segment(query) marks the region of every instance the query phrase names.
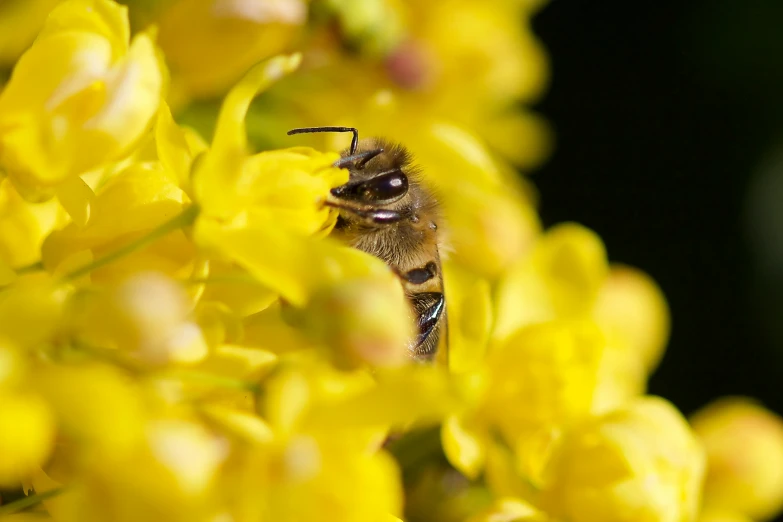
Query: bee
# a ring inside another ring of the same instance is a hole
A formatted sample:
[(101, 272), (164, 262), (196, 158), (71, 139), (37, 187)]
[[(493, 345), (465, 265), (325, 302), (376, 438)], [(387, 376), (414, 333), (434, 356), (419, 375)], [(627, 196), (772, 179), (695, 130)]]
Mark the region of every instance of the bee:
[(442, 339), (447, 344), (447, 318), (438, 242), (439, 209), (433, 194), (421, 182), (419, 169), (413, 164), (410, 153), (401, 145), (379, 138), (359, 139), (357, 129), (349, 127), (329, 127), (293, 128), (288, 134), (323, 132), (349, 132), (353, 134), (350, 148), (341, 153), (341, 157), (333, 166), (346, 169), (350, 172), (348, 182), (331, 190), (325, 204), (340, 211), (334, 233), (348, 244), (383, 260), (399, 277), (416, 318), (417, 334), (408, 347), (410, 355), (416, 360), (433, 360)]

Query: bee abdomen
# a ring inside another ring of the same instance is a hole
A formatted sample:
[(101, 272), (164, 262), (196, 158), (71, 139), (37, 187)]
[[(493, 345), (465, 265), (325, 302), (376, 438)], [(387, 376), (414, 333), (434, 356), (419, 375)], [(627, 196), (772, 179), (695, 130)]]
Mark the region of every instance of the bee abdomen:
[(445, 301), (443, 293), (439, 292), (423, 292), (409, 296), (416, 313), (418, 332), (413, 348), (417, 356), (422, 356), (427, 357), (432, 355), (437, 349), (439, 337), (439, 323), (445, 308)]

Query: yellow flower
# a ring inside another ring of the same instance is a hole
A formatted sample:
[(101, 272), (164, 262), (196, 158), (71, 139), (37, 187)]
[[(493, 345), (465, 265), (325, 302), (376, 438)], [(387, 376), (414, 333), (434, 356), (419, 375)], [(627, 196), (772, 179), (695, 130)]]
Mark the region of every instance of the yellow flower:
[(302, 320), (305, 329), (313, 338), (325, 343), (332, 348), (331, 352), (336, 366), (340, 368), (355, 368), (366, 364), (377, 367), (399, 365), (407, 361), (410, 354), (407, 349), (413, 337), (413, 314), (396, 277), (390, 272), (386, 278), (358, 278), (319, 289), (312, 297), (310, 302), (304, 311)]
[(137, 35), (129, 45), (129, 30), (126, 9), (109, 0), (71, 0), (58, 6), (51, 14), (34, 44), (20, 59), (7, 86), (0, 96), (0, 164), (24, 195), (39, 197), (75, 177), (121, 156), (143, 133), (157, 109), (162, 89), (162, 71), (151, 38), (147, 35)]
[(498, 339), (502, 340), (522, 326), (555, 318), (585, 318), (589, 317), (608, 272), (605, 248), (601, 240), (594, 232), (575, 224), (560, 224), (547, 231), (536, 243), (530, 256), (522, 260), (506, 273), (500, 284), (497, 301), (498, 317), (493, 335)]
[(295, 522), (307, 520), (337, 520), (349, 522), (382, 521), (386, 515), (400, 515), (402, 510), (402, 492), (397, 468), (392, 459), (382, 452), (371, 452), (356, 446), (353, 440), (324, 434), (317, 436), (303, 434), (256, 448), (243, 457), (243, 471), (240, 483), (243, 503), (235, 516), (238, 521), (266, 520), (284, 522)]
[(698, 522), (752, 522), (752, 519), (741, 514), (737, 513), (706, 508), (702, 512), (698, 518)]
[(240, 486), (243, 492), (241, 506), (235, 515), (240, 520), (385, 520), (384, 515), (399, 515), (402, 507), (401, 484), (396, 464), (380, 448), (389, 427), (403, 426), (413, 422), (433, 422), (455, 407), (455, 397), (441, 371), (433, 367), (412, 367), (379, 372), (376, 382), (364, 371), (345, 373), (310, 358), (291, 358), (284, 362), (265, 384), (259, 407), (271, 430), (271, 438), (241, 456)]
[(222, 510), (217, 497), (218, 489), (216, 485), (222, 465), (229, 449), (225, 442), (201, 425), (189, 419), (163, 417), (150, 420), (141, 425), (141, 433), (133, 445), (121, 452), (107, 451), (82, 460), (75, 468), (73, 484), (66, 484), (66, 492), (60, 497), (55, 499), (57, 520), (65, 522), (112, 520), (123, 522), (146, 520), (157, 522), (171, 521), (175, 522), (215, 520)]
[[(441, 0), (437, 2), (332, 0), (324, 4), (340, 25), (342, 41), (335, 41), (332, 26), (318, 27), (305, 52), (306, 67), (301, 75), (277, 86), (271, 93), (277, 103), (262, 114), (275, 118), (279, 135), (288, 127), (344, 123), (357, 127), (365, 109), (362, 102), (390, 89), (394, 97), (400, 99), (400, 110), (388, 117), (374, 116), (371, 121), (391, 127), (413, 119), (417, 123), (431, 119), (441, 120), (479, 133), (486, 144), (498, 150), (518, 164), (528, 167), (540, 163), (549, 152), (551, 137), (547, 125), (539, 118), (514, 106), (515, 102), (537, 98), (547, 81), (547, 59), (528, 24), (533, 10), (516, 2), (496, 1), (478, 3), (461, 0)], [(283, 144), (266, 126), (258, 133), (278, 147)], [(364, 52), (360, 57), (344, 51), (345, 45)]]
[[(81, 269), (120, 250), (180, 215), (188, 206), (187, 196), (177, 185), (177, 180), (157, 162), (133, 163), (99, 188), (89, 207), (89, 218), (84, 226), (74, 222), (50, 234), (42, 248), (44, 266), (50, 271), (65, 275)], [(133, 251), (121, 258), (90, 271), (92, 281), (115, 281), (140, 270), (158, 271), (171, 275), (186, 275), (193, 266), (195, 249), (182, 230), (174, 229), (158, 240)]]
[(602, 367), (601, 385), (596, 399), (599, 411), (608, 411), (620, 405), (629, 398), (643, 394), (646, 388), (647, 377), (653, 372), (662, 356), (669, 334), (669, 316), (667, 304), (661, 291), (650, 277), (635, 268), (618, 265), (610, 266), (610, 271), (599, 292), (593, 312), (596, 321), (602, 328), (607, 338), (606, 358)]
[(494, 319), (494, 312), (490, 285), (488, 281), (452, 262), (444, 259), (443, 266), (445, 293), (448, 298), (448, 366), (451, 371), (460, 374), (473, 372), (483, 364)]
[(26, 362), (22, 356), (19, 349), (6, 339), (0, 339), (0, 390), (18, 385), (23, 379), (26, 369)]
[(141, 435), (142, 423), (141, 398), (138, 385), (117, 369), (109, 365), (90, 364), (83, 366), (54, 365), (37, 369), (34, 376), (34, 384), (55, 413), (62, 434), (78, 444), (78, 448), (90, 454), (104, 450), (122, 452), (129, 450)]
[(20, 268), (40, 261), (41, 254), (40, 249), (45, 237), (51, 232), (59, 220), (59, 209), (54, 201), (38, 204), (32, 204), (27, 202), (21, 197), (8, 179), (3, 179), (0, 183), (0, 261), (14, 268)]
[(751, 400), (740, 397), (719, 399), (693, 415), (691, 422), (694, 430), (706, 448), (708, 469), (704, 492), (705, 506), (738, 513), (754, 520), (765, 520), (773, 518), (783, 509), (783, 419)]
[[(194, 196), (201, 209), (194, 232), (196, 243), (215, 252), (217, 258), (235, 261), (261, 283), (303, 311), (299, 321), (314, 338), (330, 347), (339, 364), (350, 367), (366, 363), (385, 365), (400, 363), (413, 322), (399, 284), (381, 261), (368, 255), (313, 236), (329, 229), (337, 216), (322, 204), (330, 189), (346, 181), (348, 172), (331, 166), (337, 157), (299, 148), (248, 155), (243, 121), (250, 102), (259, 90), (298, 65), (298, 57), (277, 57), (252, 69), (227, 97), (220, 114), (212, 145), (196, 168), (193, 179)], [(338, 316), (325, 321), (327, 309)]]
[(11, 342), (23, 349), (38, 350), (47, 345), (63, 326), (64, 320), (63, 310), (67, 292), (58, 286), (42, 273), (18, 278), (11, 286), (0, 292), (0, 337)]
[(626, 346), (628, 350), (636, 354), (643, 364), (646, 375), (651, 374), (660, 360), (669, 335), (669, 313), (667, 304), (660, 289), (651, 278), (637, 269), (622, 265), (613, 265), (605, 282), (600, 291), (595, 309), (596, 320), (605, 327), (612, 344)]
[(0, 392), (0, 400), (3, 406), (0, 410), (0, 477), (0, 486), (8, 488), (18, 487), (22, 481), (28, 479), (46, 460), (53, 448), (56, 426), (52, 413), (45, 402), (33, 395), (28, 395)]
[(588, 521), (603, 522), (639, 521), (684, 522), (696, 519), (705, 464), (703, 450), (681, 415), (663, 399), (651, 397), (636, 400), (627, 407), (596, 418), (566, 434), (562, 442), (556, 446), (546, 473), (547, 480), (543, 493), (544, 510), (555, 517), (576, 522)]
[(226, 97), (220, 112), (212, 144), (193, 174), (194, 198), (200, 206), (203, 217), (247, 227), (264, 225), (310, 235), (329, 227), (327, 220), (337, 217), (322, 205), (329, 190), (347, 181), (347, 172), (331, 165), (338, 157), (333, 154), (322, 154), (312, 150), (302, 148), (265, 152), (249, 156), (244, 121), (251, 102), (256, 95), (284, 75), (296, 69), (301, 59), (299, 55), (275, 57), (252, 68)]
[(308, 9), (306, 0), (187, 0), (173, 3), (163, 11), (155, 22), (159, 29), (160, 44), (172, 69), (175, 83), (183, 92), (176, 95), (203, 97), (218, 94), (238, 80), (249, 67), (262, 60), (285, 50), (296, 36), (307, 19)]
[(191, 304), (184, 289), (161, 274), (149, 272), (139, 272), (111, 287), (105, 293), (89, 292), (75, 304), (83, 308), (78, 337), (103, 348), (117, 348), (128, 351), (141, 360), (154, 365), (169, 363), (197, 363), (207, 356), (208, 348), (200, 327), (190, 318)]
[(63, 0), (12, 0), (3, 3), (0, 9), (0, 65), (13, 64), (22, 53), (33, 41), (43, 25), (47, 15), (52, 8)]
[(595, 320), (606, 338), (596, 399), (597, 411), (608, 411), (645, 391), (647, 377), (654, 369), (667, 341), (669, 325), (667, 305), (661, 292), (650, 278), (637, 270), (627, 267), (608, 265), (604, 244), (594, 232), (575, 224), (562, 224), (554, 227), (541, 236), (528, 256), (517, 263), (501, 278), (496, 297), (497, 317), (492, 335), (495, 341), (502, 341), (522, 326), (558, 318), (579, 318)]
[(489, 151), (473, 133), (444, 119), (429, 117), (425, 112), (414, 119), (397, 120), (398, 114), (406, 112), (399, 100), (387, 92), (367, 102), (355, 124), (365, 137), (380, 136), (397, 141), (411, 151), (415, 164), (421, 171), (422, 182), (436, 194), (443, 214), (443, 226), (440, 231), (445, 251), (457, 263), (485, 278), (495, 280), (528, 253), (539, 233), (541, 227), (530, 198), (515, 172), (511, 172), (495, 159)]
[(544, 522), (549, 519), (545, 514), (539, 511), (526, 502), (518, 499), (510, 498), (503, 498), (494, 502), (492, 506), (475, 515), (468, 520), (468, 522)]
[[(515, 434), (522, 430), (547, 426), (554, 424), (568, 425), (589, 415), (592, 409), (594, 391), (597, 385), (598, 369), (605, 341), (599, 329), (592, 322), (552, 322), (527, 327), (521, 330), (503, 345), (496, 348), (488, 357), (489, 379), (490, 383), (481, 415), (491, 419), (506, 434)], [(524, 402), (525, 408), (517, 407)]]
[(605, 343), (600, 331), (594, 323), (587, 321), (554, 321), (525, 327), (502, 345), (495, 347), (488, 356), (486, 374), (474, 390), (479, 396), (471, 410), (446, 422), (443, 429), (444, 449), (452, 464), (472, 478), (487, 464), (488, 480), (493, 487), (506, 493), (518, 495), (523, 494), (503, 476), (509, 472), (501, 470), (496, 459), (488, 459), (489, 453), (501, 451), (510, 454), (499, 463), (505, 467), (505, 460), (512, 459), (520, 480), (535, 485), (541, 481), (542, 466), (546, 463), (552, 443), (564, 429), (589, 417), (594, 412), (594, 396), (598, 383), (599, 368)]

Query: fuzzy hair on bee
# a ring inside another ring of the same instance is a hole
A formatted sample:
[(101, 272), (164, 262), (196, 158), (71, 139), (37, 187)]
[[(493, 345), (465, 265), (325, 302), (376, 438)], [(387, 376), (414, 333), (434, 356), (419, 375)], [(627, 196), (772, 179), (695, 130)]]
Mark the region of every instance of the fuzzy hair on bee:
[(398, 275), (416, 319), (417, 334), (408, 347), (411, 357), (418, 360), (433, 360), (441, 344), (447, 346), (447, 317), (438, 239), (438, 225), (441, 221), (437, 200), (422, 179), (420, 170), (412, 161), (411, 154), (403, 145), (380, 138), (358, 139), (358, 130), (348, 127), (314, 127), (290, 130), (288, 134), (316, 132), (353, 132), (351, 147), (344, 151), (334, 165), (349, 170), (349, 181), (331, 191), (325, 204), (339, 210), (339, 216), (333, 233), (349, 245), (382, 259)]

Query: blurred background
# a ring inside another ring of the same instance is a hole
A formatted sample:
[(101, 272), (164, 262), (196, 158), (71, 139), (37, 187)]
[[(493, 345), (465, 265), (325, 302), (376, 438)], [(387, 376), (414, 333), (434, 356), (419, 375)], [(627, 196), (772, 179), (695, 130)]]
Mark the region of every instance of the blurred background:
[(687, 414), (719, 395), (738, 394), (755, 396), (779, 413), (783, 413), (783, 395), (779, 389), (783, 370), (783, 30), (783, 2), (730, 0), (641, 2), (573, 0), (549, 3), (533, 20), (533, 28), (551, 54), (552, 82), (536, 109), (552, 122), (557, 138), (556, 153), (532, 177), (541, 194), (541, 213), (547, 225), (572, 219), (597, 231), (606, 242), (611, 260), (639, 266), (657, 279), (669, 301), (673, 319), (672, 337), (663, 362), (650, 382), (650, 392), (668, 397)]

